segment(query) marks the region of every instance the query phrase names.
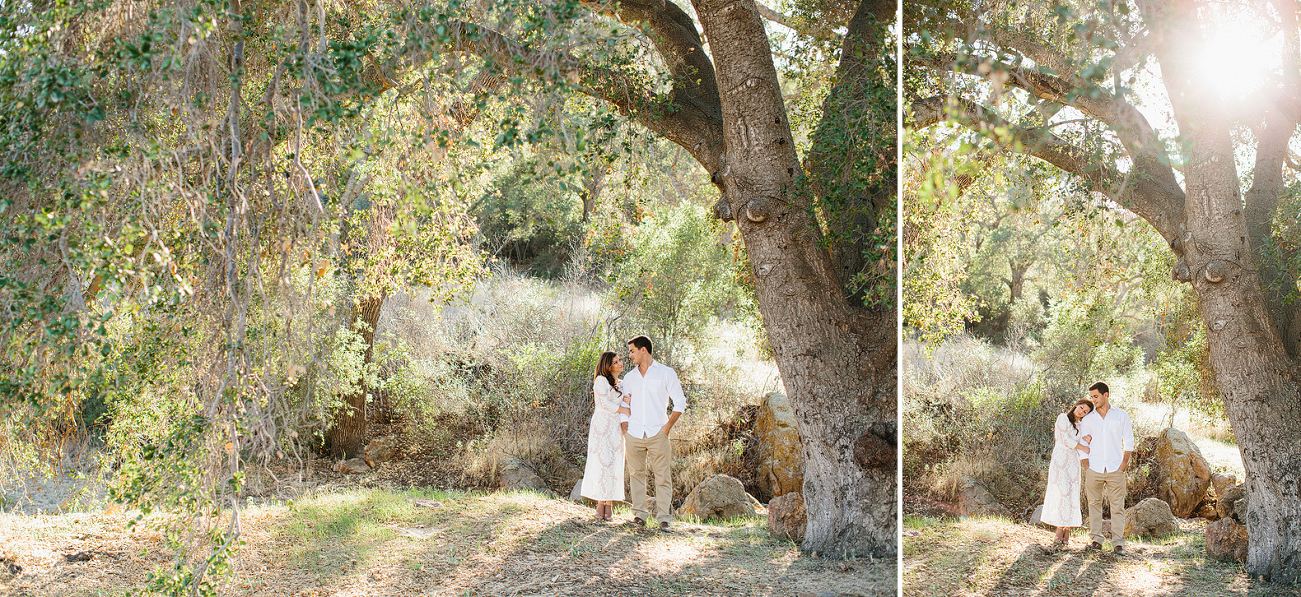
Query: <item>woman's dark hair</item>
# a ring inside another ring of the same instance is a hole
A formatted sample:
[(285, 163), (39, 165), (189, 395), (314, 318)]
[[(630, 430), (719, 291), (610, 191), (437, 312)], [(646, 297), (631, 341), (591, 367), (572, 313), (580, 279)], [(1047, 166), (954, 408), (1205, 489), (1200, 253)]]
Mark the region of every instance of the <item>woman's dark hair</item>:
[(1088, 406), (1091, 413), (1095, 408), (1094, 403), (1088, 399), (1081, 399), (1067, 409), (1066, 414), (1073, 428), (1078, 432), (1078, 419), (1075, 418), (1074, 412), (1076, 407), (1082, 404)]
[(613, 352), (606, 352), (602, 354), (598, 362), (596, 372), (596, 376), (604, 376), (609, 383), (611, 388), (617, 387), (618, 380), (614, 376), (612, 369), (614, 360), (619, 357)]

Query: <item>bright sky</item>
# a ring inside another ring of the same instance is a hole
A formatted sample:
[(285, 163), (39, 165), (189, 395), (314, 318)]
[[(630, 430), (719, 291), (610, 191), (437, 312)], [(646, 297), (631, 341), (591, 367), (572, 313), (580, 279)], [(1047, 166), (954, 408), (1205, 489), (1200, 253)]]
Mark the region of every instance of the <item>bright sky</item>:
[(1198, 62), (1205, 66), (1199, 71), (1203, 76), (1203, 84), (1227, 101), (1247, 100), (1254, 94), (1262, 90), (1264, 83), (1270, 74), (1282, 70), (1281, 58), (1284, 40), (1282, 30), (1269, 24), (1277, 19), (1272, 15), (1262, 15), (1241, 7), (1223, 7), (1213, 4), (1207, 10), (1205, 21), (1210, 26), (1204, 30), (1205, 44), (1197, 50)]
[[(1252, 103), (1261, 101), (1259, 94), (1270, 77), (1282, 71), (1283, 33), (1276, 25), (1278, 16), (1250, 12), (1242, 6), (1226, 3), (1212, 5), (1205, 10), (1214, 12), (1205, 15), (1204, 46), (1188, 49), (1197, 55), (1202, 77), (1199, 83), (1209, 93), (1216, 93), (1224, 100), (1226, 109), (1237, 110), (1251, 109)], [(1178, 134), (1158, 64), (1150, 60), (1144, 70), (1138, 74), (1130, 100), (1166, 142), (1176, 142)], [(1243, 176), (1244, 192), (1249, 183), (1255, 155), (1254, 143), (1241, 143), (1237, 147), (1236, 159), (1239, 173)], [(1066, 109), (1057, 115), (1055, 122), (1083, 117), (1077, 111)], [(1171, 157), (1176, 161), (1176, 175), (1182, 182), (1182, 175), (1178, 170), (1180, 156), (1177, 149)], [(1301, 141), (1293, 141), (1293, 151), (1301, 150)]]

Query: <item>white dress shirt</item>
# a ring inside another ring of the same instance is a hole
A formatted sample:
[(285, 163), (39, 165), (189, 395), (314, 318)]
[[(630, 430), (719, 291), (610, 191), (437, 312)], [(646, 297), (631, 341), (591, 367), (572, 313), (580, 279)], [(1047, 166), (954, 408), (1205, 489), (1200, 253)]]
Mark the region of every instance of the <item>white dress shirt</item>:
[(672, 368), (652, 360), (644, 376), (636, 365), (623, 377), (620, 388), (624, 394), (631, 394), (630, 415), (625, 416), (629, 424), (628, 434), (640, 438), (648, 438), (657, 434), (668, 421), (667, 409), (671, 400), (672, 410), (679, 413), (685, 410), (686, 400), (676, 373)]
[(1105, 418), (1095, 410), (1080, 420), (1080, 436), (1091, 435), (1091, 440), (1088, 444), (1090, 450), (1089, 454), (1080, 453), (1081, 459), (1089, 459), (1089, 469), (1101, 473), (1108, 473), (1119, 470), (1125, 451), (1133, 451), (1134, 443), (1131, 419), (1125, 411), (1112, 405), (1108, 410)]

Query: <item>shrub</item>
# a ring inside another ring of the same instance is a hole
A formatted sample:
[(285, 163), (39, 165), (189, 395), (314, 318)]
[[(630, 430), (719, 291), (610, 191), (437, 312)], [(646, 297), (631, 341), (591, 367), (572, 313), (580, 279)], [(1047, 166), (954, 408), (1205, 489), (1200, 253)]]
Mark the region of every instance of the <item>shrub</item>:
[[(685, 202), (647, 218), (636, 230), (633, 250), (617, 273), (614, 288), (618, 299), (657, 343), (656, 356), (671, 363), (676, 345), (700, 342), (705, 325), (729, 307), (749, 304), (749, 300), (738, 283), (730, 247), (718, 241), (720, 232), (715, 221), (707, 217), (702, 207)], [(752, 308), (743, 305), (740, 310), (752, 313)]]
[(571, 246), (578, 242), (582, 233), (581, 204), (575, 193), (553, 176), (538, 172), (538, 164), (529, 160), (517, 166), (496, 180), (493, 185), (471, 208), (482, 236), (482, 248), (491, 254), (505, 258), (515, 265), (528, 267), (539, 274), (555, 275), (562, 270)]
[(1067, 294), (1052, 303), (1048, 324), (1043, 334), (1042, 346), (1034, 354), (1035, 360), (1044, 364), (1049, 384), (1057, 393), (1070, 393), (1096, 379), (1128, 374), (1144, 364), (1142, 349), (1133, 343), (1131, 327), (1120, 319), (1114, 306), (1091, 294)]

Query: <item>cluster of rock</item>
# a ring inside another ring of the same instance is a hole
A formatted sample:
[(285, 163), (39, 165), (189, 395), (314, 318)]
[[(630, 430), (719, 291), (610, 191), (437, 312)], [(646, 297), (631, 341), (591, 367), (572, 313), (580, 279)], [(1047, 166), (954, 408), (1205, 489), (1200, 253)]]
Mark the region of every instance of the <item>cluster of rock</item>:
[(391, 460), (397, 451), (397, 442), (394, 436), (385, 436), (371, 440), (363, 450), (363, 456), (340, 461), (334, 465), (334, 471), (346, 474), (359, 474), (368, 472), (382, 463)]

